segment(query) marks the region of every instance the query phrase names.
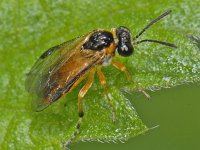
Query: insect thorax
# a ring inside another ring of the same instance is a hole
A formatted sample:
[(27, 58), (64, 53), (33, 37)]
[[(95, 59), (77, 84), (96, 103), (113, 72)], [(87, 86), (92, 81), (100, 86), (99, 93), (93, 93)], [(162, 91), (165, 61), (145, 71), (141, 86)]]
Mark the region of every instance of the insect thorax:
[(99, 51), (103, 50), (105, 48), (109, 47), (114, 40), (112, 33), (111, 33), (107, 31), (95, 31), (89, 38), (87, 42), (83, 44), (82, 50), (83, 49), (90, 50)]

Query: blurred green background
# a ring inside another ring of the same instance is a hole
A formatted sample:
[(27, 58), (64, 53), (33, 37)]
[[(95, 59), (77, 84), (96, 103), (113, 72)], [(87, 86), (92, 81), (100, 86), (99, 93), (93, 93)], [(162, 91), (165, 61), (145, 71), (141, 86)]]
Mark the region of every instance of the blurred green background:
[[(177, 150), (200, 149), (199, 135), (200, 133), (200, 91), (199, 80), (200, 64), (199, 41), (197, 37), (196, 45), (189, 40), (184, 36), (200, 36), (200, 24), (199, 17), (200, 13), (199, 4), (199, 0), (190, 1), (186, 0), (162, 1), (151, 0), (132, 1), (134, 0), (115, 1), (103, 0), (99, 1), (85, 0), (61, 1), (47, 0), (33, 0), (29, 1), (23, 0), (18, 1), (14, 0), (6, 1), (0, 1), (0, 97), (0, 149), (59, 149), (60, 141), (67, 134), (63, 131), (71, 124), (70, 120), (76, 120), (72, 114), (77, 114), (75, 106), (67, 110), (63, 109), (64, 101), (61, 101), (52, 107), (37, 115), (33, 114), (29, 106), (30, 103), (28, 94), (24, 88), (25, 75), (30, 69), (33, 64), (44, 51), (53, 46), (97, 28), (109, 29), (121, 25), (129, 27), (134, 35), (140, 31), (144, 26), (157, 16), (169, 9), (173, 10), (172, 14), (153, 27), (144, 34), (143, 38), (161, 39), (178, 45), (179, 49), (172, 49), (155, 45), (145, 44), (138, 47), (132, 57), (128, 59), (121, 59), (130, 71), (133, 79), (142, 85), (146, 89), (156, 86), (156, 87), (183, 84), (169, 89), (163, 89), (153, 92), (148, 91), (152, 98), (148, 100), (140, 93), (123, 93), (129, 99), (144, 123), (149, 127), (155, 128), (144, 134), (128, 140), (125, 144), (87, 143), (79, 143), (71, 146), (71, 150), (88, 149), (112, 149), (119, 150), (123, 149), (152, 150)], [(128, 88), (123, 84), (125, 78), (123, 74), (114, 69), (107, 67), (105, 73), (109, 86), (119, 89)], [(102, 96), (102, 89), (98, 87), (100, 81), (97, 81), (86, 96), (88, 107), (99, 100)], [(70, 104), (76, 104), (76, 97), (78, 89), (70, 95)], [(88, 111), (91, 115), (92, 109), (87, 108)], [(97, 89), (98, 93), (93, 92)], [(92, 102), (88, 100), (95, 99)], [(169, 57), (169, 61), (165, 60)], [(134, 84), (132, 88), (136, 88)], [(87, 136), (92, 132), (91, 130)]]
[(89, 149), (94, 149), (99, 150), (103, 149), (108, 150), (130, 150), (134, 149), (139, 150), (181, 150), (196, 149), (200, 149), (199, 135), (200, 133), (200, 89), (199, 84), (187, 84), (189, 85), (180, 86), (170, 89), (163, 89), (154, 93), (154, 92), (149, 94), (153, 97), (149, 101), (142, 96), (141, 95), (133, 101), (132, 102), (142, 120), (146, 123), (148, 127), (153, 127), (159, 125), (158, 127), (151, 130), (145, 134), (136, 137), (131, 139), (125, 143), (112, 144), (104, 143), (81, 143), (73, 146), (72, 148), (77, 150), (82, 149), (84, 150)]

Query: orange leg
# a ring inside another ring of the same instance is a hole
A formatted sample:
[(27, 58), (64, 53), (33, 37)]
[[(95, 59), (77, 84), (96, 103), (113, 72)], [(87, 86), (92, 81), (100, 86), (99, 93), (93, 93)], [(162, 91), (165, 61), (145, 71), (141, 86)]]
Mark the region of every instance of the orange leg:
[[(133, 82), (131, 77), (129, 73), (124, 65), (118, 62), (114, 61), (112, 61), (112, 65), (121, 71), (125, 73), (126, 76), (129, 81)], [(150, 97), (151, 96), (142, 89), (139, 89), (139, 91), (141, 91), (149, 100)]]
[(81, 117), (81, 119), (84, 115), (82, 106), (82, 102), (83, 98), (92, 85), (93, 81), (94, 81), (95, 69), (93, 69), (89, 75), (89, 78), (85, 85), (83, 86), (78, 95), (78, 105), (79, 117)]
[(125, 73), (126, 76), (129, 81), (132, 81), (132, 79), (129, 73), (124, 65), (118, 62), (114, 61), (112, 61), (112, 65), (121, 71)]
[(109, 97), (108, 94), (107, 86), (104, 74), (103, 73), (101, 70), (101, 66), (97, 66), (97, 73), (100, 81), (103, 87), (105, 93), (110, 106), (112, 110), (112, 119), (114, 123), (116, 120), (114, 108), (112, 101)]
[(82, 106), (83, 98), (89, 89), (91, 87), (94, 80), (95, 68), (91, 70), (89, 74), (89, 78), (85, 85), (82, 88), (79, 92), (78, 97), (78, 111), (79, 119), (76, 126), (76, 130), (73, 134), (69, 141), (67, 141), (64, 145), (65, 148), (67, 148), (73, 141), (80, 132), (80, 128), (83, 116), (84, 116), (84, 114)]

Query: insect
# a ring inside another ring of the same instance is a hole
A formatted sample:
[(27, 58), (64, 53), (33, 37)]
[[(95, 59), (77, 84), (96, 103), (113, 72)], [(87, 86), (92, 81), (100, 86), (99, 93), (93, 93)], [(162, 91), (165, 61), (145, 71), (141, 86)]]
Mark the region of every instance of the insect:
[[(30, 93), (34, 95), (33, 104), (35, 111), (41, 111), (62, 97), (70, 92), (84, 79), (87, 77), (89, 78), (78, 94), (78, 111), (79, 119), (77, 123), (77, 129), (74, 133), (69, 141), (65, 143), (65, 146), (70, 144), (74, 140), (76, 136), (80, 131), (81, 121), (84, 115), (82, 104), (83, 102), (83, 98), (91, 86), (93, 82), (96, 71), (107, 96), (107, 87), (105, 78), (103, 72), (101, 71), (101, 67), (111, 64), (118, 69), (125, 73), (125, 74), (130, 81), (131, 77), (128, 72), (124, 65), (116, 61), (112, 61), (112, 57), (114, 57), (117, 52), (120, 56), (127, 57), (132, 55), (134, 51), (134, 46), (144, 42), (148, 42), (157, 43), (167, 46), (175, 48), (177, 47), (173, 44), (169, 43), (150, 39), (146, 39), (138, 41), (138, 38), (151, 26), (158, 21), (166, 16), (172, 12), (169, 10), (164, 13), (151, 22), (138, 34), (133, 38), (129, 29), (123, 26), (109, 30), (102, 30), (100, 29), (92, 31), (82, 36), (73, 39), (51, 48), (42, 54), (38, 60), (34, 65), (31, 70), (27, 75), (26, 84), (26, 90)], [(112, 103), (108, 97), (109, 103), (112, 108)]]

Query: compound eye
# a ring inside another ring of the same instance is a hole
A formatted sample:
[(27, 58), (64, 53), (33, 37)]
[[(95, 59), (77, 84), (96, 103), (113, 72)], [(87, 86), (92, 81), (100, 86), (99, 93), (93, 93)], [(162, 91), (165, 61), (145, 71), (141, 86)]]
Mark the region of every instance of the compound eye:
[(98, 51), (103, 50), (105, 48), (110, 46), (110, 45), (114, 40), (112, 33), (105, 31), (96, 31), (98, 32), (94, 32), (90, 37), (88, 41), (83, 45), (83, 49), (97, 50)]
[(126, 57), (132, 55), (132, 54), (134, 50), (131, 39), (132, 39), (130, 31), (125, 27), (120, 27), (116, 29), (116, 34), (119, 42), (118, 43), (117, 52), (118, 50), (119, 55)]

